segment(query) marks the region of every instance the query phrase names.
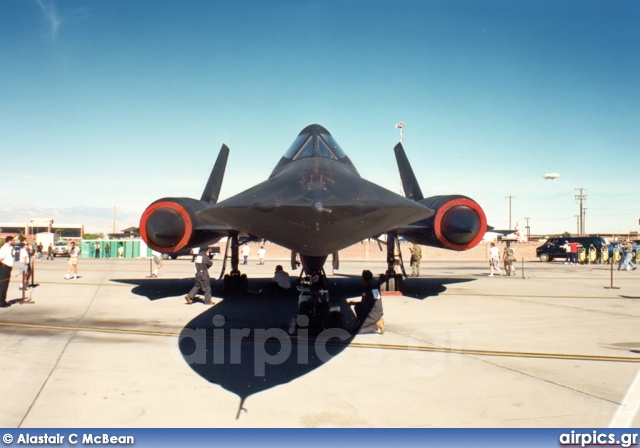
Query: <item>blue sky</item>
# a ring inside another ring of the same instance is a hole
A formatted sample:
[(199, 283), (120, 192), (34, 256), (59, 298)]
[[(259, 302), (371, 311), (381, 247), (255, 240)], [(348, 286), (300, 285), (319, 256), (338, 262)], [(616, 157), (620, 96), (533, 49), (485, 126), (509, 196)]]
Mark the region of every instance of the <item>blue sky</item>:
[[(221, 196), (226, 198), (264, 180), (301, 129), (314, 122), (327, 127), (365, 178), (399, 192), (399, 180), (392, 149), (399, 137), (396, 122), (405, 122), (404, 144), (425, 195), (466, 194), (481, 203), (494, 227), (507, 228), (512, 198), (512, 225), (523, 227), (528, 216), (532, 233), (576, 232), (577, 188), (585, 188), (586, 232), (625, 232), (639, 229), (640, 207), (639, 143), (640, 128), (640, 1), (614, 1), (298, 0), (251, 1), (69, 0), (3, 0), (0, 4), (0, 153), (7, 162), (0, 178), (0, 206), (24, 204), (46, 207), (91, 206), (139, 208), (162, 196), (199, 197), (222, 142), (232, 148)], [(544, 181), (543, 174), (560, 172), (560, 179)]]

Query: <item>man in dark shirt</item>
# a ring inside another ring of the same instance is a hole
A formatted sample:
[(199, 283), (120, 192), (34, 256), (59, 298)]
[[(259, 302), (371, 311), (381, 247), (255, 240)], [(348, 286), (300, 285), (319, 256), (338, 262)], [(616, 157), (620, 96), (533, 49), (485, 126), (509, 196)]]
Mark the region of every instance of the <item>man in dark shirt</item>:
[(195, 269), (196, 267), (195, 284), (185, 298), (188, 304), (192, 303), (197, 293), (202, 291), (205, 297), (204, 303), (207, 305), (213, 304), (211, 297), (211, 291), (210, 278), (208, 270), (213, 264), (211, 259), (206, 255), (206, 248), (200, 248), (199, 252), (195, 257)]
[(356, 316), (356, 327), (361, 334), (368, 333), (376, 333), (383, 334), (385, 331), (383, 316), (383, 309), (380, 294), (378, 290), (373, 290), (371, 283), (374, 275), (368, 270), (363, 270), (362, 277), (364, 286), (361, 301), (356, 304), (354, 308)]

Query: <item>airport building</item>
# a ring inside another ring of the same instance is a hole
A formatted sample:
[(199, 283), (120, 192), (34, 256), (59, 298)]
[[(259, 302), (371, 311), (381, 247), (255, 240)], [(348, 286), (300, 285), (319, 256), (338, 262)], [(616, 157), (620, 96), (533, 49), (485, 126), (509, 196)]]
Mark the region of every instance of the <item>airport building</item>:
[(15, 236), (22, 233), (27, 239), (35, 239), (35, 235), (42, 233), (53, 233), (57, 239), (65, 239), (80, 241), (84, 236), (84, 224), (55, 223), (53, 219), (32, 219), (25, 223), (0, 223), (0, 237)]

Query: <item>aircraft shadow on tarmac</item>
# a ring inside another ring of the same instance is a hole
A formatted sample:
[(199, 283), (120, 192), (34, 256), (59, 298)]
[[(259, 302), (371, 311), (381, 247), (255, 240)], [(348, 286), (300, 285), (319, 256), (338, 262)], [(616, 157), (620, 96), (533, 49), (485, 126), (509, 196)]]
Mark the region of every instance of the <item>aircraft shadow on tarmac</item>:
[[(212, 281), (213, 298), (216, 304), (207, 308), (182, 329), (179, 339), (179, 348), (187, 364), (199, 375), (208, 381), (217, 384), (240, 397), (239, 417), (246, 399), (251, 395), (294, 380), (318, 368), (339, 354), (347, 347), (354, 337), (355, 318), (346, 299), (360, 297), (362, 289), (361, 276), (338, 275), (328, 278), (331, 301), (339, 301), (342, 313), (342, 327), (326, 329), (318, 335), (311, 335), (304, 325), (293, 338), (287, 332), (291, 319), (297, 316), (297, 292), (293, 291), (288, 295), (273, 295), (269, 291), (270, 279), (250, 279), (249, 288), (252, 293), (222, 297), (221, 282)], [(154, 300), (184, 295), (193, 286), (193, 279), (133, 279), (111, 281), (134, 285), (133, 293)], [(440, 294), (446, 290), (446, 284), (472, 281), (474, 279), (412, 278), (405, 281), (404, 296), (421, 300)], [(385, 296), (382, 301), (397, 300), (399, 297)], [(192, 306), (204, 306), (196, 302)]]

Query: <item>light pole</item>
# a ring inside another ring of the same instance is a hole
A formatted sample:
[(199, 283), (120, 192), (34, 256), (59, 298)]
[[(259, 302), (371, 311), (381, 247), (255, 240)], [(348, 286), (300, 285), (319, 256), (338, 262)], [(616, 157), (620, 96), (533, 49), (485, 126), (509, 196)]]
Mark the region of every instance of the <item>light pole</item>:
[(512, 207), (512, 200), (514, 197), (510, 195), (504, 198), (509, 199), (509, 229), (507, 230), (511, 230), (511, 225)]
[(400, 122), (396, 124), (395, 127), (400, 129), (400, 142), (402, 145), (403, 141), (403, 133), (404, 123), (402, 122)]

